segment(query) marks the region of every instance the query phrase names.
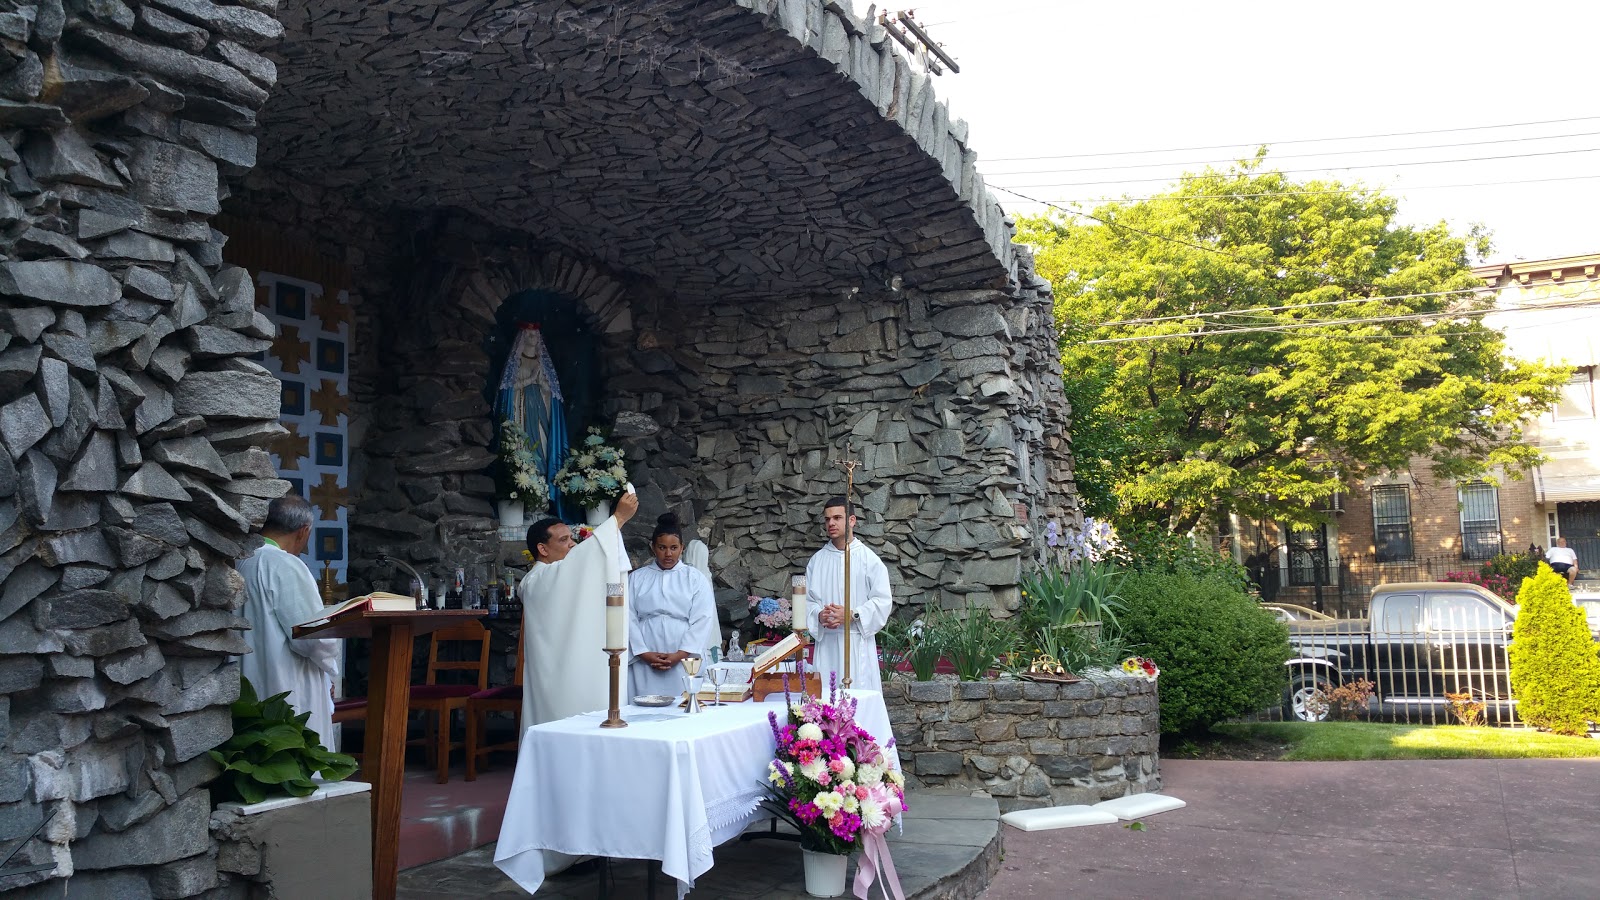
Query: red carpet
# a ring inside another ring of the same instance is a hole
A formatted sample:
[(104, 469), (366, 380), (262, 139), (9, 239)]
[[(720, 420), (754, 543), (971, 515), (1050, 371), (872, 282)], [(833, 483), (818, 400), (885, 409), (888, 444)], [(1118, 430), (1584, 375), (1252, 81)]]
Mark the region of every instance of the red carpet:
[(475, 782), (465, 782), (458, 766), (452, 773), (450, 782), (443, 785), (435, 783), (435, 770), (418, 768), (408, 770), (403, 794), (399, 843), (399, 868), (403, 870), (463, 853), (497, 839), (511, 786), (514, 764), (509, 756), (502, 763), (497, 756), (495, 766), (486, 771), (481, 770)]

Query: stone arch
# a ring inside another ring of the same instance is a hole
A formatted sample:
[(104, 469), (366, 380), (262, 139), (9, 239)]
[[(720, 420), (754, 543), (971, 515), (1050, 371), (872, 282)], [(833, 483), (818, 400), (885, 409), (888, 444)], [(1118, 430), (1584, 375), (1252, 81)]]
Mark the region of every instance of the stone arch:
[(590, 262), (557, 250), (541, 252), (516, 253), (503, 260), (484, 260), (480, 266), (458, 274), (445, 293), (446, 304), (492, 324), (501, 304), (509, 297), (525, 291), (547, 290), (573, 298), (586, 316), (589, 326), (599, 335), (623, 335), (633, 330), (632, 312), (627, 303), (625, 284)]

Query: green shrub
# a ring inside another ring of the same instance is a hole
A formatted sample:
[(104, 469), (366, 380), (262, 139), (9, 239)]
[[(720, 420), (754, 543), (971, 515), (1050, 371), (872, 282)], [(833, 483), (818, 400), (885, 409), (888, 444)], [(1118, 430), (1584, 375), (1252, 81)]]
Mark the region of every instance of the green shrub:
[(1175, 534), (1153, 525), (1141, 524), (1118, 528), (1118, 536), (1122, 543), (1118, 556), (1126, 568), (1139, 573), (1186, 575), (1198, 577), (1214, 576), (1226, 580), (1247, 594), (1251, 587), (1247, 569), (1205, 541), (1197, 541), (1184, 534)]
[(1159, 691), (1162, 732), (1169, 733), (1200, 732), (1217, 722), (1266, 708), (1279, 698), (1288, 680), (1284, 664), (1290, 655), (1287, 627), (1253, 601), (1226, 572), (1204, 573), (1131, 573), (1120, 588), (1125, 608), (1120, 620), (1124, 638), (1133, 652), (1154, 660), (1161, 670)]
[(1509, 600), (1515, 597), (1525, 579), (1532, 578), (1536, 573), (1542, 558), (1529, 553), (1499, 554), (1484, 563), (1480, 569), (1480, 575), (1487, 579), (1492, 576), (1499, 576), (1507, 580), (1510, 593)]
[(1512, 693), (1518, 704), (1518, 714), (1525, 723), (1563, 735), (1583, 735), (1589, 721), (1600, 721), (1600, 657), (1582, 610), (1573, 603), (1565, 577), (1554, 573), (1548, 565), (1540, 564), (1534, 577), (1525, 580), (1517, 598), (1519, 609), (1508, 651)]

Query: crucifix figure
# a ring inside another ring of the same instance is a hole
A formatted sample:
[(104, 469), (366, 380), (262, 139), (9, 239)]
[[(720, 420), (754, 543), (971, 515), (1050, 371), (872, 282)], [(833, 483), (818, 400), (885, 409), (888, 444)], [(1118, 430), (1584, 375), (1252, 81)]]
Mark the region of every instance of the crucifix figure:
[(835, 465), (844, 468), (847, 479), (846, 493), (845, 540), (843, 552), (843, 605), (844, 609), (843, 648), (843, 673), (841, 681), (842, 687), (847, 690), (852, 686), (852, 661), (851, 638), (853, 618), (851, 588), (851, 545), (854, 539), (853, 490), (854, 474), (859, 462), (853, 458), (851, 441), (847, 440), (844, 459), (834, 461)]

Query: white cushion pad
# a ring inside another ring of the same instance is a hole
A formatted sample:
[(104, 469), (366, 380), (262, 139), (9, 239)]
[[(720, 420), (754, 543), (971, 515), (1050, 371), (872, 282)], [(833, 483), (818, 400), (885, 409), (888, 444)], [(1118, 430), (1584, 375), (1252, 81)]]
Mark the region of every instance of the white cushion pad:
[(1179, 799), (1157, 793), (1141, 793), (1104, 801), (1094, 805), (1093, 810), (1111, 814), (1121, 820), (1132, 820), (1185, 807), (1186, 803)]
[(1055, 807), (1012, 811), (1002, 816), (1000, 821), (1024, 831), (1047, 830), (1088, 825), (1113, 824), (1118, 820), (1115, 815), (1087, 805), (1069, 805)]

